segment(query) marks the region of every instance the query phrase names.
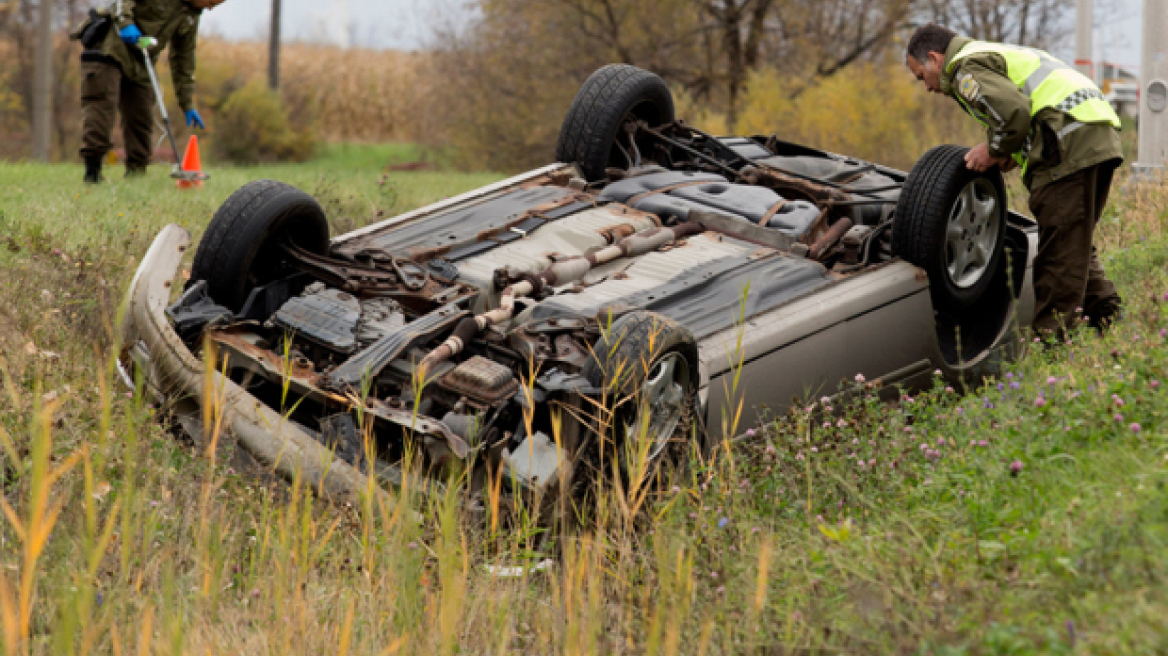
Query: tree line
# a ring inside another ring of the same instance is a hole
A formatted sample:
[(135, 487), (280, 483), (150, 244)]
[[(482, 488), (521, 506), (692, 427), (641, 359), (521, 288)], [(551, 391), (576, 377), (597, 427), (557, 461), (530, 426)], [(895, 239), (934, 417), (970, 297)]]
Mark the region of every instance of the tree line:
[[(702, 118), (728, 133), (760, 127), (761, 93), (767, 90), (770, 100), (807, 105), (805, 94), (822, 94), (828, 81), (844, 75), (831, 86), (846, 89), (853, 77), (898, 75), (903, 38), (913, 26), (933, 19), (974, 37), (1048, 47), (1067, 36), (1071, 24), (1063, 19), (1072, 0), (476, 0), (470, 4), (471, 20), (454, 29), (436, 25), (433, 47), (413, 58), (420, 70), (416, 85), (393, 102), (413, 106), (414, 124), (395, 126), (394, 133), (415, 138), (471, 167), (512, 170), (548, 161), (564, 113), (580, 83), (600, 65), (623, 61), (661, 74), (674, 89), (683, 117)], [(40, 2), (53, 2), (55, 35), (52, 115), (55, 156), (68, 159), (75, 138), (79, 93), (76, 60), (78, 48), (65, 39), (66, 31), (102, 0), (0, 0), (0, 136), (0, 159), (28, 154), (28, 125), (32, 125), (36, 24)], [(880, 110), (879, 87), (869, 79), (859, 79), (870, 99), (873, 111)], [(369, 93), (386, 92), (376, 84)], [(803, 120), (788, 113), (787, 121)]]
[[(891, 63), (883, 71), (900, 64), (900, 46), (913, 26), (934, 20), (973, 37), (1047, 47), (1065, 37), (1070, 26), (1063, 21), (1069, 0), (480, 0), (473, 3), (477, 18), (466, 27), (439, 32), (430, 77), (442, 83), (435, 85), (430, 129), (424, 131), (432, 145), (452, 147), (468, 166), (513, 169), (546, 160), (563, 114), (580, 83), (600, 65), (616, 62), (632, 64), (657, 72), (669, 82), (685, 108), (701, 115), (718, 115), (718, 124), (731, 134), (740, 130), (744, 99), (752, 79), (781, 84), (784, 94), (792, 101), (857, 64)], [(880, 111), (880, 98), (872, 97), (872, 111)]]

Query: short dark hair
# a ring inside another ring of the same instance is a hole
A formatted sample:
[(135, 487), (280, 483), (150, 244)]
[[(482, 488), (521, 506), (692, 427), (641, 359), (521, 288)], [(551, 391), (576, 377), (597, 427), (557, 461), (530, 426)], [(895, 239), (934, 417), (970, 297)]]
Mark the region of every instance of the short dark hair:
[(926, 61), (930, 52), (945, 54), (953, 38), (957, 36), (956, 32), (934, 23), (930, 23), (917, 28), (909, 39), (906, 49), (906, 57), (912, 57), (922, 64)]

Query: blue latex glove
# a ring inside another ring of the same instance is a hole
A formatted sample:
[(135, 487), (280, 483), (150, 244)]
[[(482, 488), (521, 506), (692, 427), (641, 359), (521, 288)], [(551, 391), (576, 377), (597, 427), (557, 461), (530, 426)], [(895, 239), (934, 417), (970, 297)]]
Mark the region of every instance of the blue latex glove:
[(194, 109), (190, 109), (185, 112), (186, 124), (189, 127), (193, 126), (205, 130), (206, 127), (198, 111)]
[(135, 25), (131, 24), (119, 31), (119, 37), (129, 46), (133, 47), (137, 45), (138, 41), (143, 35), (139, 28)]

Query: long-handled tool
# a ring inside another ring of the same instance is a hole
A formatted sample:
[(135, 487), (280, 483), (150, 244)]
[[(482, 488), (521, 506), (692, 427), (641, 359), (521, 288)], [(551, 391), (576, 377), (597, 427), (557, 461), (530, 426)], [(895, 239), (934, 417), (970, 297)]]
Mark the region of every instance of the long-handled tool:
[(154, 37), (144, 36), (138, 40), (138, 46), (142, 52), (161, 116), (172, 147), (175, 164), (169, 176), (175, 179), (189, 181), (203, 181), (209, 178), (208, 174), (198, 171), (184, 171), (182, 165), (162, 92), (148, 49), (158, 44)]

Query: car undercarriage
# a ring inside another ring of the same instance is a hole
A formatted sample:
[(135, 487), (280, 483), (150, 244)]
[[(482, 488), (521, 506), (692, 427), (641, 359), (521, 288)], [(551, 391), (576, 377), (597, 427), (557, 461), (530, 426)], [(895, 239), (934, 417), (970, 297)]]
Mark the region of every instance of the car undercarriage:
[[(248, 449), (288, 475), (308, 475), (321, 490), (353, 495), (373, 479), (400, 486), (413, 466), (430, 473), (466, 469), (472, 490), (501, 470), (516, 489), (542, 490), (603, 477), (606, 451), (625, 475), (694, 447), (700, 451), (747, 426), (726, 419), (745, 404), (778, 412), (812, 394), (847, 393), (840, 380), (857, 372), (890, 384), (921, 385), (937, 368), (953, 380), (973, 380), (1009, 354), (1019, 317), (1027, 313), (1033, 228), (1026, 218), (1007, 212), (999, 178), (960, 178), (942, 217), (920, 227), (905, 223), (906, 193), (927, 194), (933, 186), (894, 169), (781, 141), (774, 136), (718, 138), (675, 120), (652, 84), (603, 105), (630, 105), (615, 113), (570, 109), (557, 156), (563, 162), (334, 238), (319, 204), (299, 190), (270, 180), (250, 183), (225, 202), (200, 242), (188, 286), (173, 300), (168, 287), (190, 239), (180, 227), (167, 228), (150, 251), (131, 289), (126, 358), (142, 370), (152, 390), (198, 433), (225, 421)], [(940, 264), (927, 259), (906, 263), (903, 256), (940, 239)], [(598, 151), (584, 138), (601, 128), (609, 131)], [(741, 375), (750, 387), (737, 395), (727, 381)], [(941, 153), (929, 170), (950, 165), (953, 156)]]

